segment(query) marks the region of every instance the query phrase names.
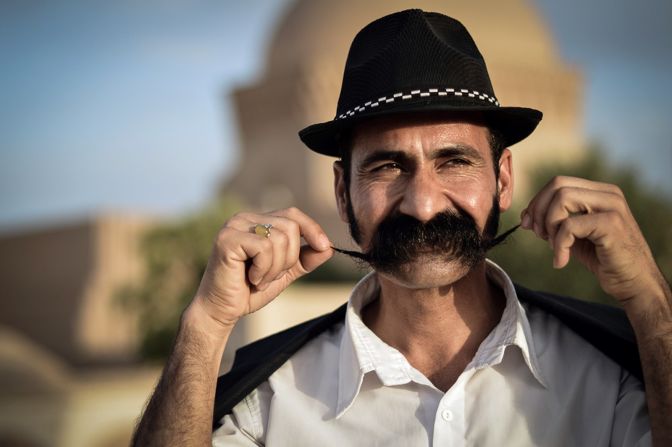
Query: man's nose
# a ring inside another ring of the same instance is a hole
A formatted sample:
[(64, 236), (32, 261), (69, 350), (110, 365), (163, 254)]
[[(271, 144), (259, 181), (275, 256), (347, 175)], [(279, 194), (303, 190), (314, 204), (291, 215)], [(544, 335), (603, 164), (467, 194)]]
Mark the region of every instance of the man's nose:
[(433, 218), (436, 214), (450, 208), (450, 201), (441, 185), (430, 175), (418, 172), (410, 178), (403, 193), (403, 198), (400, 204), (399, 211), (404, 214), (414, 217), (423, 223), (428, 221)]

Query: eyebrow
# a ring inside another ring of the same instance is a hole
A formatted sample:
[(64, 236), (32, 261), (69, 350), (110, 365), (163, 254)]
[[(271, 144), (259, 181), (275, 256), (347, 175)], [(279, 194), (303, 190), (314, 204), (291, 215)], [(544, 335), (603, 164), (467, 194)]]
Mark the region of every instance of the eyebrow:
[[(365, 157), (361, 164), (363, 168), (379, 161), (393, 161), (399, 163), (408, 163), (413, 162), (413, 158), (406, 152), (401, 150), (387, 149), (377, 149)], [(470, 146), (462, 144), (456, 144), (448, 147), (440, 148), (432, 151), (429, 158), (432, 160), (443, 158), (447, 158), (459, 156), (463, 156), (481, 161), (484, 161), (483, 157), (478, 150)]]
[(404, 164), (407, 163), (412, 162), (412, 158), (405, 151), (397, 150), (377, 149), (365, 157), (360, 166), (365, 167), (380, 161), (392, 161)]
[(437, 149), (433, 151), (430, 155), (430, 159), (434, 160), (440, 158), (447, 158), (451, 157), (462, 156), (480, 161), (483, 161), (484, 159), (482, 155), (478, 150), (471, 146), (462, 144), (455, 144), (448, 147)]

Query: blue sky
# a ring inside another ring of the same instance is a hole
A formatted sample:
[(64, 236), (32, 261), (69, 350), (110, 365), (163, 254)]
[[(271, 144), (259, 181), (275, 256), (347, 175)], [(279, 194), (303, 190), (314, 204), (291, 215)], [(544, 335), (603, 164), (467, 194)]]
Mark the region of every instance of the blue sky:
[[(212, 197), (218, 183), (235, 166), (237, 146), (235, 123), (226, 95), (234, 86), (247, 83), (260, 69), (264, 51), (275, 22), (288, 0), (204, 1), (36, 1), (4, 0), (0, 6), (0, 126), (0, 228), (42, 224), (110, 210), (175, 215), (198, 209)], [(586, 82), (586, 133), (603, 144), (614, 161), (635, 166), (650, 184), (672, 195), (670, 172), (672, 165), (672, 85), (672, 32), (667, 24), (672, 17), (672, 2), (662, 0), (618, 2), (613, 1), (539, 0), (539, 7), (549, 22), (564, 58), (582, 67)]]

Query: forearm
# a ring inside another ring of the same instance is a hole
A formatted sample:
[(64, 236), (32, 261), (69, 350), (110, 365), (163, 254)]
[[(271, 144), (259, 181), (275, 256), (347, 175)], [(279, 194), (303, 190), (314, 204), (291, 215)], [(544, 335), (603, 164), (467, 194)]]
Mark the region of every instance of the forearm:
[(662, 278), (660, 287), (648, 297), (639, 297), (639, 301), (634, 299), (625, 307), (636, 334), (644, 376), (648, 408), (651, 422), (653, 446), (672, 446), (672, 293), (668, 284)]
[(216, 384), (220, 362), (230, 331), (219, 331), (213, 334), (204, 323), (203, 316), (193, 309), (188, 309), (183, 315), (172, 353), (165, 367), (160, 380), (138, 426), (131, 445), (136, 446), (166, 446), (170, 445), (191, 446), (199, 446), (208, 445), (211, 441), (213, 406)]

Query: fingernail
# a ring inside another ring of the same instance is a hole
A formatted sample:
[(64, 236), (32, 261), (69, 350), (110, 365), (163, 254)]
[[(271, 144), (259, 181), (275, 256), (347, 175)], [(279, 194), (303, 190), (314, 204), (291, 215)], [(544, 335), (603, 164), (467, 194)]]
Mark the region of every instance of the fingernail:
[(531, 221), (530, 215), (526, 213), (528, 212), (525, 212), (522, 218), (521, 225), (523, 228), (528, 229), (529, 229)]

